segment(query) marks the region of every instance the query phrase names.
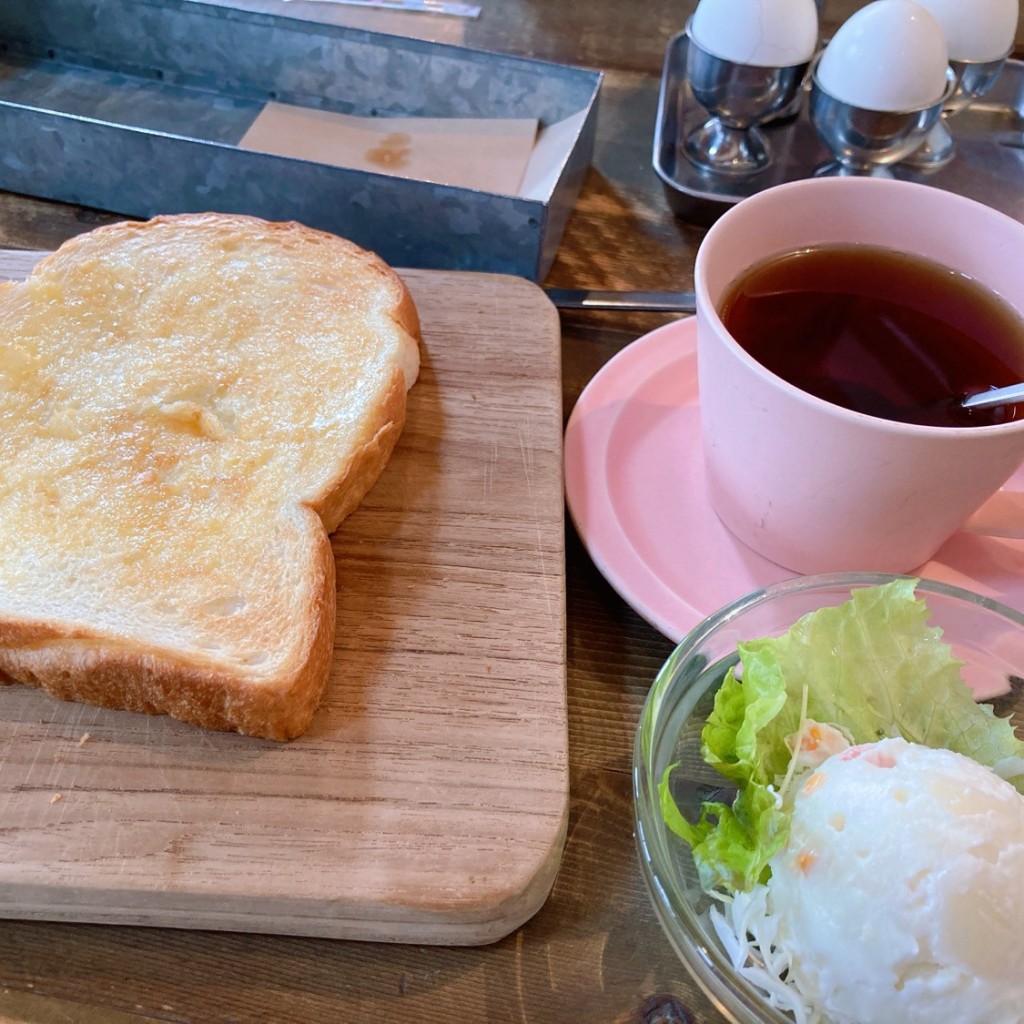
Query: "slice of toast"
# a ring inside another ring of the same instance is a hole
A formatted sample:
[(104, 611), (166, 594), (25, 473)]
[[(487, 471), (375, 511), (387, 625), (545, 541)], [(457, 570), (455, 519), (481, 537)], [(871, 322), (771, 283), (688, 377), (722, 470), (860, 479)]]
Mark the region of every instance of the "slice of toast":
[(0, 679), (39, 685), (57, 697), (176, 717), (206, 727), (277, 739), (294, 738), (309, 726), (331, 668), (336, 608), (334, 566), (328, 535), (357, 505), (385, 467), (404, 422), (407, 392), (419, 370), (419, 321), (402, 280), (377, 257), (344, 240), (297, 225), (200, 213), (111, 225), (73, 239), (42, 261), (29, 279), (0, 288)]

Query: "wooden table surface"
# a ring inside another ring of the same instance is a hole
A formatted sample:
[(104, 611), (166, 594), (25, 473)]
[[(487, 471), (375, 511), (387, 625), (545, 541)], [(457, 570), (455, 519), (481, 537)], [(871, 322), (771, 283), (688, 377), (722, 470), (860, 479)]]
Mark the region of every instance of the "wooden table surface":
[[(507, 1022), (513, 1024), (712, 1024), (724, 1020), (697, 990), (664, 937), (649, 904), (637, 862), (631, 820), (631, 755), (636, 721), (651, 681), (672, 644), (636, 615), (601, 577), (567, 521), (568, 706), (571, 804), (566, 849), (550, 898), (533, 919), (505, 939), (485, 947), (445, 948), (91, 925), (0, 922), (0, 1021), (26, 1024), (126, 1024), (143, 1021), (206, 1022)], [(592, 67), (605, 71), (594, 161), (546, 284), (608, 288), (689, 288), (701, 229), (672, 218), (650, 159), (661, 63), (666, 45), (692, 11), (695, 0), (588, 0), (483, 0), (478, 20), (377, 11), (296, 0), (229, 0), (234, 4)], [(594, 373), (624, 345), (669, 319), (657, 314), (563, 313), (562, 371), (565, 417)], [(0, 247), (47, 248), (110, 219), (109, 214), (0, 193)], [(827, 0), (826, 31), (863, 4), (853, 0)]]

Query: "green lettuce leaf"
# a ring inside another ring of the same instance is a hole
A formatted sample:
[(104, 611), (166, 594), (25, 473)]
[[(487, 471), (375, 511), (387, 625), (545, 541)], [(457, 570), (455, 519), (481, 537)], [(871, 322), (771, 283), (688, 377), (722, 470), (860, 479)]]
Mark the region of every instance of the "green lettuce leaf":
[(686, 821), (672, 800), (667, 771), (661, 783), (661, 809), (668, 827), (691, 845), (703, 887), (746, 890), (767, 876), (769, 859), (786, 843), (789, 815), (774, 787), (787, 771), (791, 755), (785, 739), (799, 731), (805, 694), (807, 718), (838, 727), (857, 744), (899, 735), (911, 742), (954, 750), (996, 770), (1024, 793), (1024, 741), (1017, 739), (1009, 722), (995, 717), (990, 707), (976, 703), (940, 630), (929, 626), (926, 602), (915, 597), (916, 580), (907, 578), (876, 587), (857, 588), (841, 606), (822, 608), (803, 617), (785, 635), (738, 644), (741, 671), (727, 673), (701, 735), (704, 759), (738, 787), (734, 804), (706, 803), (696, 825)]
[(739, 789), (732, 805), (715, 801), (704, 801), (698, 822), (692, 824), (680, 811), (670, 793), (669, 777), (674, 766), (670, 766), (661, 781), (659, 791), (661, 810), (668, 827), (691, 846), (701, 885), (705, 889), (748, 890), (759, 881), (767, 881), (769, 860), (785, 843), (788, 833), (788, 815), (782, 809), (774, 791), (764, 784), (750, 782)]

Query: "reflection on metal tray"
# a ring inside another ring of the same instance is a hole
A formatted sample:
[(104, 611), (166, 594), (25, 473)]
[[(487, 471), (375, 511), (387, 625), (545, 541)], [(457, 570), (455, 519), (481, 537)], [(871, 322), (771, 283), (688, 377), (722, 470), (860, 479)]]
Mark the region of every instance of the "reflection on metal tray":
[[(772, 163), (761, 172), (740, 180), (728, 179), (699, 170), (683, 153), (682, 140), (710, 115), (694, 100), (685, 77), (687, 38), (683, 32), (671, 39), (665, 57), (653, 150), (653, 167), (663, 182), (673, 213), (693, 223), (708, 224), (735, 203), (768, 187), (811, 176), (816, 168), (833, 158), (820, 142), (803, 103), (799, 114), (764, 127), (773, 152)], [(947, 122), (957, 144), (956, 156), (948, 165), (932, 171), (918, 171), (898, 164), (894, 169), (896, 177), (927, 183), (977, 200), (1024, 222), (1024, 63), (1009, 60), (991, 93)]]
[[(294, 219), (348, 237), (398, 266), (493, 271), (541, 279), (548, 268), (590, 162), (595, 130), (599, 72), (431, 42), (184, 0), (0, 0), (0, 188), (137, 216), (199, 210), (249, 213), (276, 220)], [(535, 149), (519, 196), (367, 172), (239, 148), (239, 141), (268, 101), (367, 117), (410, 116), (536, 119), (547, 134)]]

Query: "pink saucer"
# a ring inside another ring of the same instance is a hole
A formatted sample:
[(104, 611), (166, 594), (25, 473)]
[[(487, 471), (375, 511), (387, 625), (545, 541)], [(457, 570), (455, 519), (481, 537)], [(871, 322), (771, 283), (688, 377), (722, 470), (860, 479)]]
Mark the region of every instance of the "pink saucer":
[[(696, 319), (688, 318), (664, 326), (630, 344), (603, 367), (584, 390), (569, 419), (565, 437), (566, 496), (570, 515), (594, 563), (625, 601), (657, 629), (676, 642), (707, 615), (750, 592), (796, 574), (762, 558), (727, 531), (710, 506), (706, 491), (700, 433), (696, 356)], [(978, 592), (1018, 609), (1024, 609), (1024, 468), (915, 574)]]

